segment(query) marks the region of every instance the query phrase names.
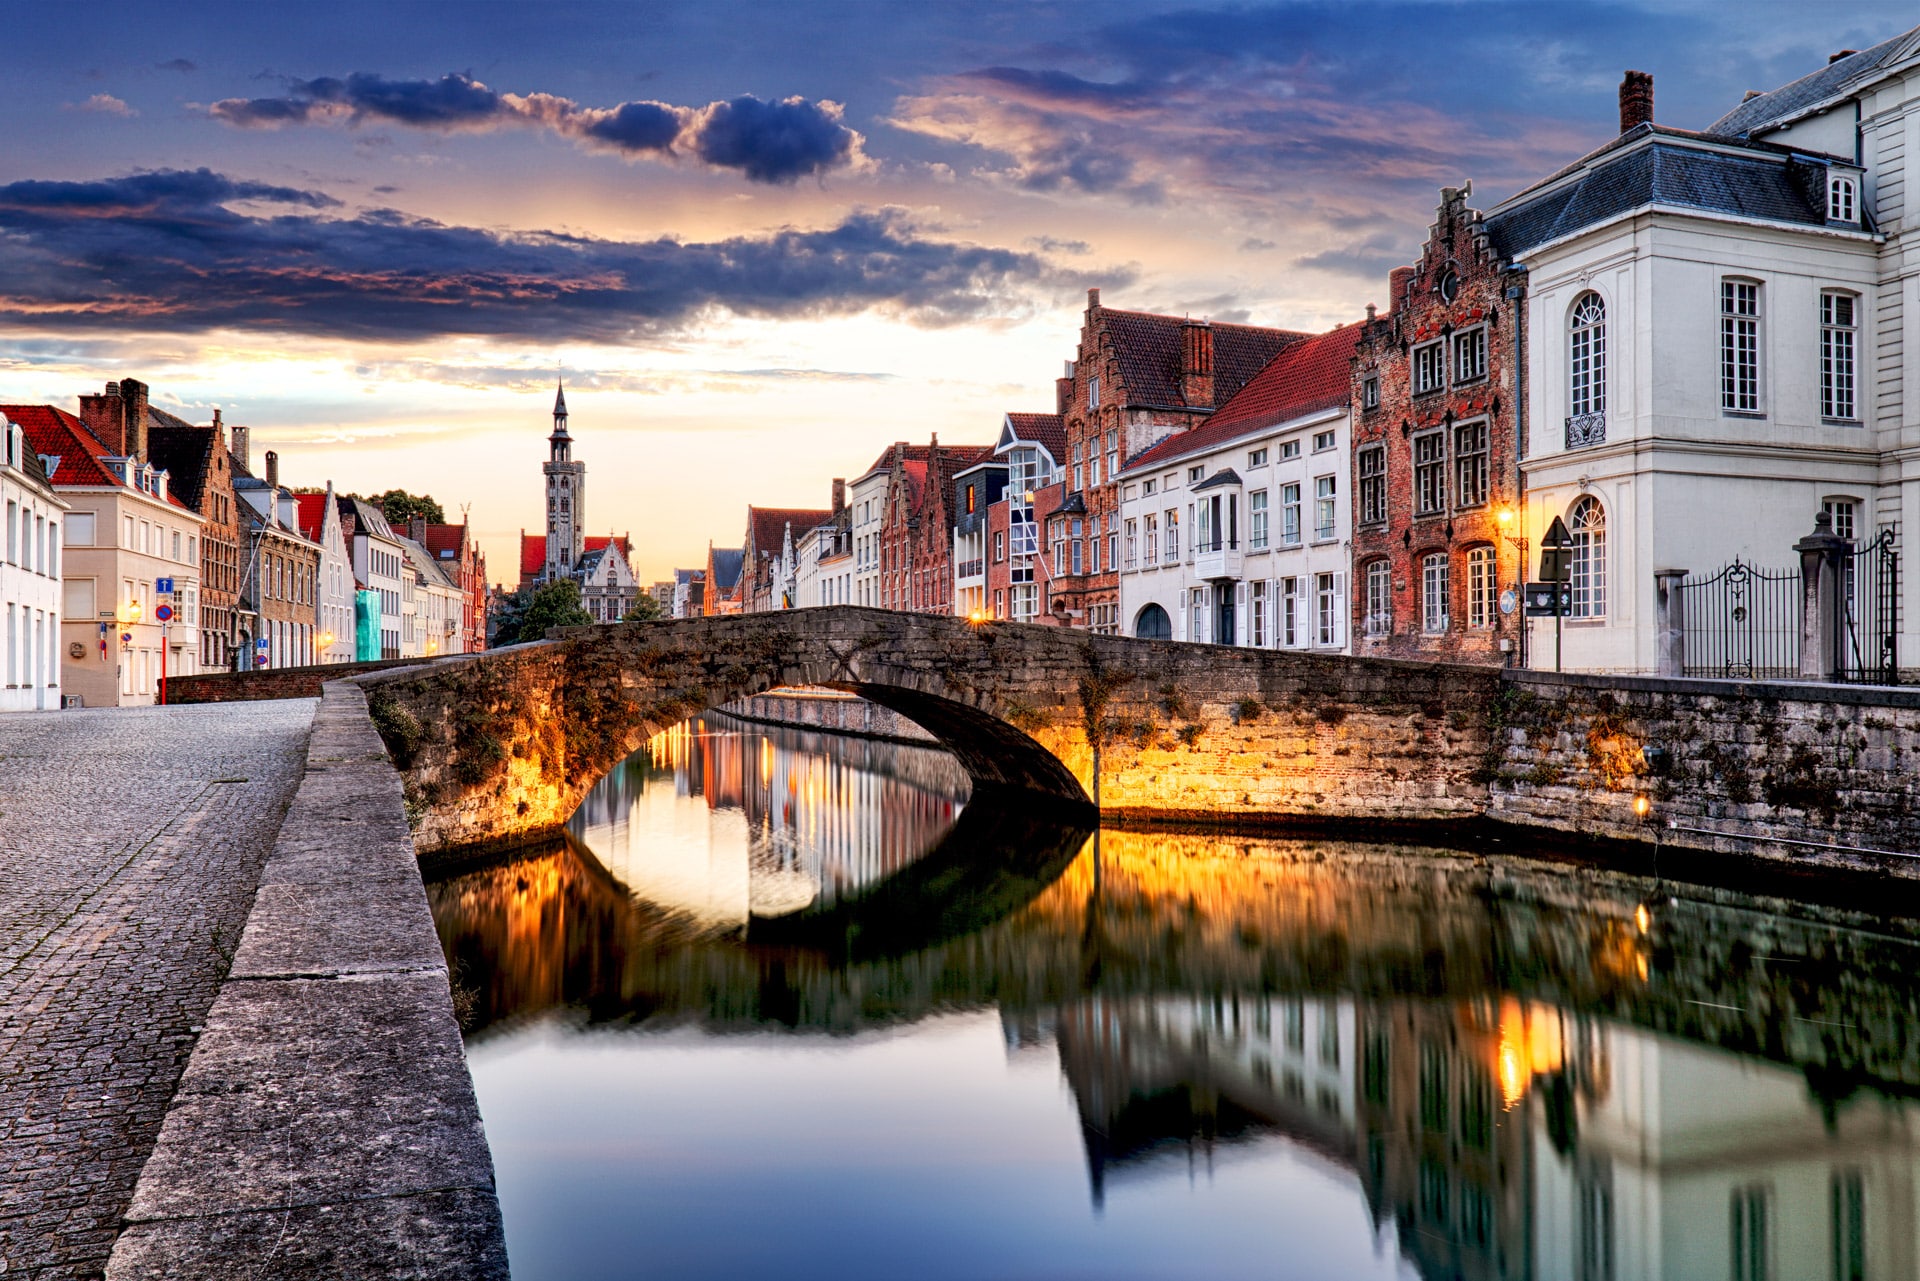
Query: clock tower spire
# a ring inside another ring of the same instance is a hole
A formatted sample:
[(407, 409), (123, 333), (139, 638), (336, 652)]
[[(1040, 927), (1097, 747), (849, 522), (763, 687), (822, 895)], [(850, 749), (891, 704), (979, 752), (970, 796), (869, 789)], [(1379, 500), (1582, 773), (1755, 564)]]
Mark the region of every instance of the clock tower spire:
[(547, 521), (546, 555), (541, 577), (545, 582), (570, 574), (583, 554), (585, 522), (584, 499), (585, 463), (572, 460), (567, 408), (562, 383), (557, 389), (553, 415), (553, 428), (549, 438), (549, 458), (543, 467), (546, 485)]

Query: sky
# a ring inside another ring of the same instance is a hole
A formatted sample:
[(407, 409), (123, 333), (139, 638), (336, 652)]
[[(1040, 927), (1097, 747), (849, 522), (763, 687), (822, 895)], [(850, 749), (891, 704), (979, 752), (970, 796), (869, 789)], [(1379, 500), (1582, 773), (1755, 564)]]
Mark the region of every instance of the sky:
[(250, 424), (255, 455), (276, 448), (285, 483), (433, 493), (455, 521), (467, 510), (496, 580), (514, 579), (518, 531), (545, 531), (541, 477), (556, 379), (565, 376), (575, 458), (586, 461), (588, 532), (631, 532), (643, 582), (742, 541), (746, 505), (827, 507), (831, 478), (859, 476), (893, 440), (992, 443), (1005, 411), (1048, 411), (1092, 285), (1105, 305), (1314, 330), (1358, 319), (1422, 241), (1441, 186), (1469, 181), (1484, 209), (1611, 137), (1623, 69), (1653, 73), (1659, 123), (1702, 128), (1756, 89), (1770, 89), (1913, 25), (1912, 0), (1583, 3), (1354, 1), (1257, 4), (925, 0), (639, 3), (32, 4), (0, 0), (0, 402), (62, 405), (121, 376), (149, 382), (156, 404), (193, 420)]

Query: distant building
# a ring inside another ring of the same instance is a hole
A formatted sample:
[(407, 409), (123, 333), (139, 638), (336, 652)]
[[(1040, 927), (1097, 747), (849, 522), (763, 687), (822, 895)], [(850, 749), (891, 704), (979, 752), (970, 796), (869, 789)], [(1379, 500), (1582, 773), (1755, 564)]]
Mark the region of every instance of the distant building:
[(573, 576), (581, 584), (582, 606), (597, 622), (615, 623), (621, 621), (634, 607), (640, 594), (640, 587), (625, 554), (626, 540), (609, 537), (597, 546), (585, 552), (576, 566)]
[(149, 458), (169, 472), (171, 492), (202, 518), (198, 609), (201, 670), (231, 670), (251, 657), (236, 651), (241, 629), (237, 608), (242, 576), (241, 521), (232, 482), (235, 475), (247, 472), (247, 427), (225, 425), (217, 408), (210, 425), (194, 425), (147, 404), (147, 388), (133, 379), (107, 385), (104, 396), (82, 398), (83, 420), (89, 415), (106, 430), (133, 414), (145, 412)]
[(994, 617), (988, 594), (989, 566), (988, 558), (989, 510), (1004, 499), (1009, 467), (1003, 459), (990, 454), (957, 473), (954, 479), (953, 520), (953, 612), (959, 616), (983, 619)]
[(364, 594), (356, 600), (356, 609), (366, 608), (370, 614), (368, 624), (377, 636), (380, 659), (419, 656), (413, 622), (415, 581), (402, 540), (391, 528), (381, 510), (365, 500), (345, 495), (336, 500), (343, 536), (351, 551), (355, 585)]
[(666, 616), (677, 619), (703, 616), (707, 612), (705, 608), (708, 573), (707, 569), (675, 569)]
[(401, 540), (411, 574), (414, 603), (414, 651), (420, 657), (431, 657), (466, 652), (467, 639), (463, 624), (467, 607), (466, 596), (451, 570), (457, 569), (453, 562), (441, 563), (425, 545), (411, 538)]
[(314, 643), (317, 663), (351, 663), (355, 656), (355, 583), (351, 550), (345, 537), (331, 480), (323, 493), (295, 493), (296, 523), (302, 535), (321, 549), (317, 624), (319, 632)]
[(475, 652), (487, 646), (486, 618), (490, 596), (487, 586), (485, 558), (465, 519), (459, 524), (433, 523), (419, 517), (410, 523), (409, 536), (426, 548), (443, 574), (460, 590), (462, 597), (457, 638), (458, 647), (445, 652)]
[[(0, 607), (4, 607), (4, 655), (0, 657), (0, 710), (17, 711), (59, 708), (61, 700), (61, 617), (66, 605), (63, 591), (61, 541), (68, 509), (47, 478), (46, 467), (21, 425), (0, 412), (0, 500), (5, 510), (4, 561), (0, 561)], [(80, 617), (81, 624), (92, 623), (94, 611), (87, 608)]]
[(832, 512), (818, 509), (764, 508), (749, 506), (743, 550), (740, 595), (743, 612), (764, 612), (795, 607), (796, 568), (792, 550), (792, 538), (830, 519)]
[(714, 548), (710, 543), (703, 583), (702, 612), (707, 615), (727, 615), (741, 613), (741, 589), (746, 577), (743, 571), (745, 560), (744, 549)]
[(244, 555), (240, 597), (242, 636), (252, 638), (252, 665), (258, 669), (312, 665), (320, 660), (317, 651), (323, 549), (299, 531), (297, 498), (279, 485), (277, 454), (265, 452), (265, 478), (237, 475), (232, 484), (239, 503)]

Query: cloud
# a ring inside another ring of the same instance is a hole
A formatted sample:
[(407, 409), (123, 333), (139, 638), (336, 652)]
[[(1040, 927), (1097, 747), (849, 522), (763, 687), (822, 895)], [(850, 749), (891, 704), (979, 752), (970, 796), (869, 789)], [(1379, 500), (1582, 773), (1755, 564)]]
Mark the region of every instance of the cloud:
[(863, 166), (862, 135), (844, 124), (841, 104), (794, 97), (769, 102), (748, 94), (695, 109), (654, 101), (629, 101), (610, 108), (588, 107), (558, 95), (501, 93), (463, 73), (451, 73), (436, 80), (391, 80), (369, 72), (288, 82), (283, 96), (221, 99), (206, 110), (212, 118), (240, 128), (278, 128), (291, 125), (379, 123), (439, 132), (484, 132), (516, 126), (547, 130), (592, 149), (634, 157), (670, 158), (684, 153), (715, 169), (736, 171), (756, 182), (778, 184)]
[(69, 104), (68, 109), (115, 116), (123, 118), (131, 118), (140, 114), (123, 100), (113, 95), (105, 93), (97, 93), (78, 104)]
[(1377, 278), (1394, 268), (1414, 261), (1419, 251), (1417, 242), (1409, 237), (1389, 231), (1383, 231), (1295, 259), (1294, 267)]
[(1044, 252), (1074, 255), (1084, 255), (1091, 252), (1091, 245), (1084, 240), (1070, 239), (1061, 239), (1046, 235), (1041, 235), (1028, 238), (1027, 243), (1034, 246)]
[(340, 213), (337, 200), (321, 193), (238, 180), (203, 169), (146, 173), (88, 182), (24, 181), (0, 186), (0, 321), (46, 330), (188, 332), (233, 328), (327, 337), (407, 340), (454, 334), (504, 336), (539, 341), (621, 342), (688, 328), (713, 311), (768, 317), (846, 315), (875, 309), (925, 327), (1020, 313), (1085, 284), (1024, 251), (932, 239), (901, 209), (857, 210), (824, 229), (787, 228), (708, 243), (675, 240), (618, 241), (547, 231), (502, 231), (443, 224), (386, 208)]
[(192, 73), (197, 70), (197, 64), (185, 58), (175, 58), (170, 60), (155, 64), (155, 69), (172, 71), (184, 74)]
[(1269, 251), (1277, 247), (1276, 242), (1267, 239), (1256, 237), (1247, 237), (1239, 246), (1240, 252), (1252, 253)]

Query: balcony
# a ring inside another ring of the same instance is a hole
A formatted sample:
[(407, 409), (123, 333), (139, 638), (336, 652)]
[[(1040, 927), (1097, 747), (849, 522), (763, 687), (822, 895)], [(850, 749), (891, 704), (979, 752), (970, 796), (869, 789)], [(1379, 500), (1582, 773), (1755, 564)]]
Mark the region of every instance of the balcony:
[(983, 558), (975, 558), (969, 560), (958, 562), (955, 573), (957, 580), (965, 580), (978, 579), (984, 577), (985, 568)]
[(1227, 579), (1238, 579), (1242, 574), (1242, 553), (1237, 543), (1216, 543), (1197, 545), (1193, 550), (1193, 561), (1196, 576), (1204, 580)]
[(1565, 421), (1565, 447), (1570, 450), (1604, 443), (1606, 439), (1606, 417), (1604, 411), (1570, 416)]

